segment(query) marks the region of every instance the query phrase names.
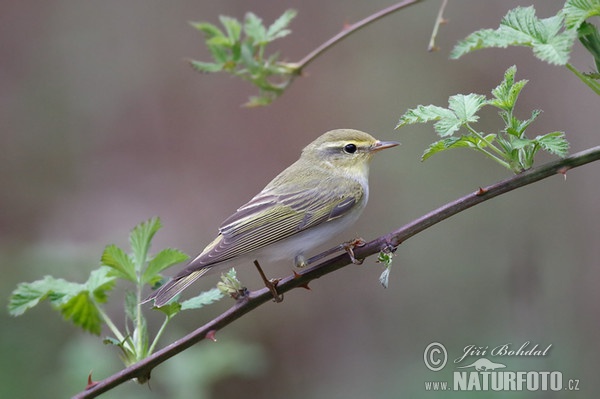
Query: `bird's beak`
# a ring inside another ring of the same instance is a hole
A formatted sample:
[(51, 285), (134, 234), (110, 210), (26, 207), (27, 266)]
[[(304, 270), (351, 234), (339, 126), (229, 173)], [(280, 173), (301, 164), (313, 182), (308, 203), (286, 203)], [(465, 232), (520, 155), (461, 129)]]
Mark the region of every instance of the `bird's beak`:
[(379, 139), (371, 149), (371, 152), (376, 152), (384, 149), (393, 147), (397, 146), (401, 144), (400, 142), (392, 141), (379, 141)]

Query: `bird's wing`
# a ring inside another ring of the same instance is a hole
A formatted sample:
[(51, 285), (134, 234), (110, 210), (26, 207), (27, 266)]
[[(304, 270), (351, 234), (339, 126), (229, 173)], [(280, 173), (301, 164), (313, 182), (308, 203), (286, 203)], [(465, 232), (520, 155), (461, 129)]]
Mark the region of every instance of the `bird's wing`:
[(206, 267), (261, 248), (289, 237), (311, 227), (334, 220), (350, 212), (354, 206), (360, 203), (364, 193), (363, 189), (360, 183), (352, 181), (350, 187), (348, 180), (328, 179), (327, 184), (320, 182), (314, 182), (311, 189), (288, 192), (285, 187), (280, 187), (276, 190), (265, 190), (241, 207), (232, 215), (224, 221), (220, 228), (220, 234), (199, 256), (190, 263), (191, 268), (197, 269)]

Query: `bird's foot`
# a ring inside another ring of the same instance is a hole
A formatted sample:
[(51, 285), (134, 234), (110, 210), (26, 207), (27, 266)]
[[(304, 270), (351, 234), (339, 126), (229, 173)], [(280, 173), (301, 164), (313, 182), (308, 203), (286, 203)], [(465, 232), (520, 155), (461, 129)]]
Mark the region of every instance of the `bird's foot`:
[(265, 285), (270, 291), (273, 297), (274, 302), (278, 303), (283, 301), (283, 294), (278, 294), (276, 287), (278, 283), (281, 279), (267, 279), (258, 261), (254, 259), (254, 264), (258, 271)]
[(354, 248), (363, 246), (367, 243), (366, 242), (365, 240), (359, 237), (347, 242), (342, 243), (340, 246), (349, 256), (353, 264), (359, 265), (363, 263), (365, 259), (357, 259), (354, 254)]

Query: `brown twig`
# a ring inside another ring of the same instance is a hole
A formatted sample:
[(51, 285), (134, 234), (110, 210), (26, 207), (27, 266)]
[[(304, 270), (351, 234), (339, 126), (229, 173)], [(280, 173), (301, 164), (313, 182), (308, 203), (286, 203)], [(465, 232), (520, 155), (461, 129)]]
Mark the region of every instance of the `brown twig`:
[(446, 22), (443, 16), (444, 11), (447, 5), (448, 0), (443, 0), (439, 10), (434, 26), (428, 47), (428, 52), (437, 51), (439, 48), (435, 43), (435, 42), (440, 25)]
[[(465, 196), (443, 206), (396, 230), (369, 242), (364, 246), (355, 248), (355, 256), (362, 259), (377, 253), (384, 248), (395, 247), (416, 234), (450, 217), (475, 205), (523, 186), (528, 185), (557, 174), (564, 174), (571, 169), (600, 159), (600, 145), (573, 155), (567, 158), (546, 164), (514, 176), (490, 186), (481, 188)], [(145, 359), (122, 370), (112, 376), (98, 382), (86, 390), (74, 396), (73, 399), (93, 398), (129, 380), (136, 378), (148, 378), (153, 368), (205, 338), (214, 338), (215, 333), (252, 310), (272, 299), (272, 295), (267, 287), (250, 293), (243, 299), (235, 303), (230, 309), (203, 326)], [(299, 287), (306, 287), (309, 282), (353, 263), (348, 254), (344, 253), (282, 279), (277, 286), (278, 293), (283, 293)]]
[(346, 37), (373, 22), (396, 11), (397, 11), (422, 0), (406, 0), (381, 10), (351, 25), (346, 27), (336, 35), (325, 42), (307, 55), (300, 61), (293, 64), (297, 70), (298, 74), (311, 62), (328, 49)]

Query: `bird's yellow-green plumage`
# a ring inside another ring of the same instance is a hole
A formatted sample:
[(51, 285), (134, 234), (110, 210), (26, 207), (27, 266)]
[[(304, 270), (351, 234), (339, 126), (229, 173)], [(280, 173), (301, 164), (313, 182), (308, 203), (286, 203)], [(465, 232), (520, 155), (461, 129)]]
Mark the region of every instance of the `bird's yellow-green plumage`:
[(368, 200), (368, 178), (369, 162), (373, 154), (382, 149), (397, 146), (397, 142), (382, 142), (361, 131), (349, 129), (339, 129), (327, 132), (305, 147), (299, 159), (273, 179), (263, 190), (224, 221), (219, 229), (219, 235), (182, 271), (149, 298), (155, 300), (155, 306), (159, 307), (164, 305), (213, 267), (236, 260), (260, 260), (297, 259), (302, 257), (304, 252), (311, 249), (340, 232), (357, 220)]

